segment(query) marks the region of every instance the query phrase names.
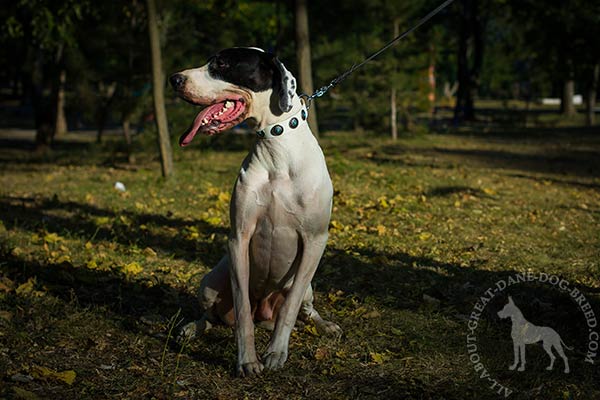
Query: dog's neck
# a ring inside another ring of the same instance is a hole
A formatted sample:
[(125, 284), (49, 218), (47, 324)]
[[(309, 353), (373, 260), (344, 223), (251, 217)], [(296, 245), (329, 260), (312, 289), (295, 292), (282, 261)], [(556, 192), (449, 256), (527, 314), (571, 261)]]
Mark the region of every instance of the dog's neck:
[(526, 322), (524, 317), (522, 313), (517, 309), (515, 308), (514, 312), (510, 314), (510, 317), (513, 324), (521, 325), (525, 322)]
[[(268, 172), (270, 178), (284, 175), (289, 177), (300, 176), (306, 173), (311, 173), (313, 168), (321, 165), (323, 155), (319, 145), (312, 133), (307, 122), (303, 121), (298, 127), (285, 132), (280, 136), (269, 139), (257, 139), (248, 161), (253, 164)], [(250, 116), (255, 120), (257, 131), (289, 119), (300, 112), (303, 107), (302, 101), (295, 95), (290, 111), (276, 115), (268, 105), (261, 106), (261, 101), (265, 101), (266, 96), (262, 93), (258, 93), (256, 97), (257, 102), (253, 103), (252, 111)]]
[(256, 125), (255, 128), (258, 131), (262, 130), (266, 127), (287, 119), (300, 111), (303, 105), (299, 97), (295, 95), (292, 100), (292, 108), (287, 112), (281, 112), (278, 107), (277, 103), (274, 99), (276, 96), (271, 89), (266, 91), (256, 93), (252, 93), (252, 102), (251, 111), (248, 117), (253, 119)]

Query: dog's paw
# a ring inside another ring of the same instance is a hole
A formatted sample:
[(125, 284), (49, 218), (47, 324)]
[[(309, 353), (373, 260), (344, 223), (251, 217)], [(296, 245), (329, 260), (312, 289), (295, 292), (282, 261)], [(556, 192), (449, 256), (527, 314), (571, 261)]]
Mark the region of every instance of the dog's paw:
[(239, 377), (250, 377), (258, 375), (262, 372), (264, 368), (263, 364), (258, 361), (254, 361), (256, 362), (251, 362), (238, 365), (237, 368), (236, 375)]
[(265, 367), (270, 370), (276, 370), (282, 368), (286, 361), (288, 356), (287, 351), (285, 352), (276, 352), (266, 353), (263, 357), (265, 363)]
[(191, 322), (183, 326), (179, 331), (176, 338), (176, 341), (181, 344), (194, 338), (199, 334), (207, 331), (212, 328), (212, 324), (204, 318), (203, 319)]
[(322, 335), (332, 336), (336, 337), (340, 337), (343, 332), (340, 326), (333, 322), (324, 320), (321, 320), (315, 324), (318, 332)]

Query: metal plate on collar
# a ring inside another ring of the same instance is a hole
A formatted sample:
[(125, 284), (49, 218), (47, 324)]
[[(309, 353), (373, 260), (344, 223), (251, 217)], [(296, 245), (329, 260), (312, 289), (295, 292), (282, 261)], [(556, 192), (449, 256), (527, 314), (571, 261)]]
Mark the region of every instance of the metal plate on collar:
[(279, 136), (284, 132), (284, 128), (280, 125), (276, 125), (272, 127), (270, 131), (271, 135), (275, 136)]

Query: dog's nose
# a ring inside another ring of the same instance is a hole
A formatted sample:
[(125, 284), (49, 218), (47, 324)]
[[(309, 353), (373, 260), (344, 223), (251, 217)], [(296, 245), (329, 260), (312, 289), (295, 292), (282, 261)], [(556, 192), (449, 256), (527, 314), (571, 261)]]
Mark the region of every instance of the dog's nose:
[(176, 73), (172, 75), (171, 75), (169, 79), (170, 83), (175, 90), (180, 89), (186, 81), (186, 77), (180, 73)]

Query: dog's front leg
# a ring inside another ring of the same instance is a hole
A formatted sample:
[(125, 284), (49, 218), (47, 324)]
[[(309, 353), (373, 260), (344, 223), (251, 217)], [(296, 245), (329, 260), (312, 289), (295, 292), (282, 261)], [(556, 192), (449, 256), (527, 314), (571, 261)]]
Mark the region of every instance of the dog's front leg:
[(510, 367), (509, 365), (509, 370), (511, 370), (511, 371), (516, 369), (519, 363), (519, 345), (517, 341), (513, 339), (514, 360), (513, 364)]
[(520, 343), (519, 350), (520, 348), (520, 359), (521, 363), (517, 371), (521, 371), (521, 372), (525, 370), (526, 359), (525, 356), (526, 344), (524, 343)]
[(328, 235), (326, 233), (315, 237), (307, 238), (303, 238), (304, 248), (301, 259), (290, 290), (279, 312), (272, 337), (263, 358), (265, 363), (265, 367), (269, 369), (278, 369), (282, 367), (287, 359), (290, 334), (293, 328), (303, 299), (316, 270), (325, 247)]
[(236, 371), (238, 376), (251, 376), (259, 374), (264, 368), (257, 358), (255, 349), (254, 332), (254, 327), (251, 310), (249, 294), (249, 247), (250, 235), (245, 235), (236, 234), (229, 240), (230, 270), (236, 327), (235, 328), (235, 334), (238, 354)]

